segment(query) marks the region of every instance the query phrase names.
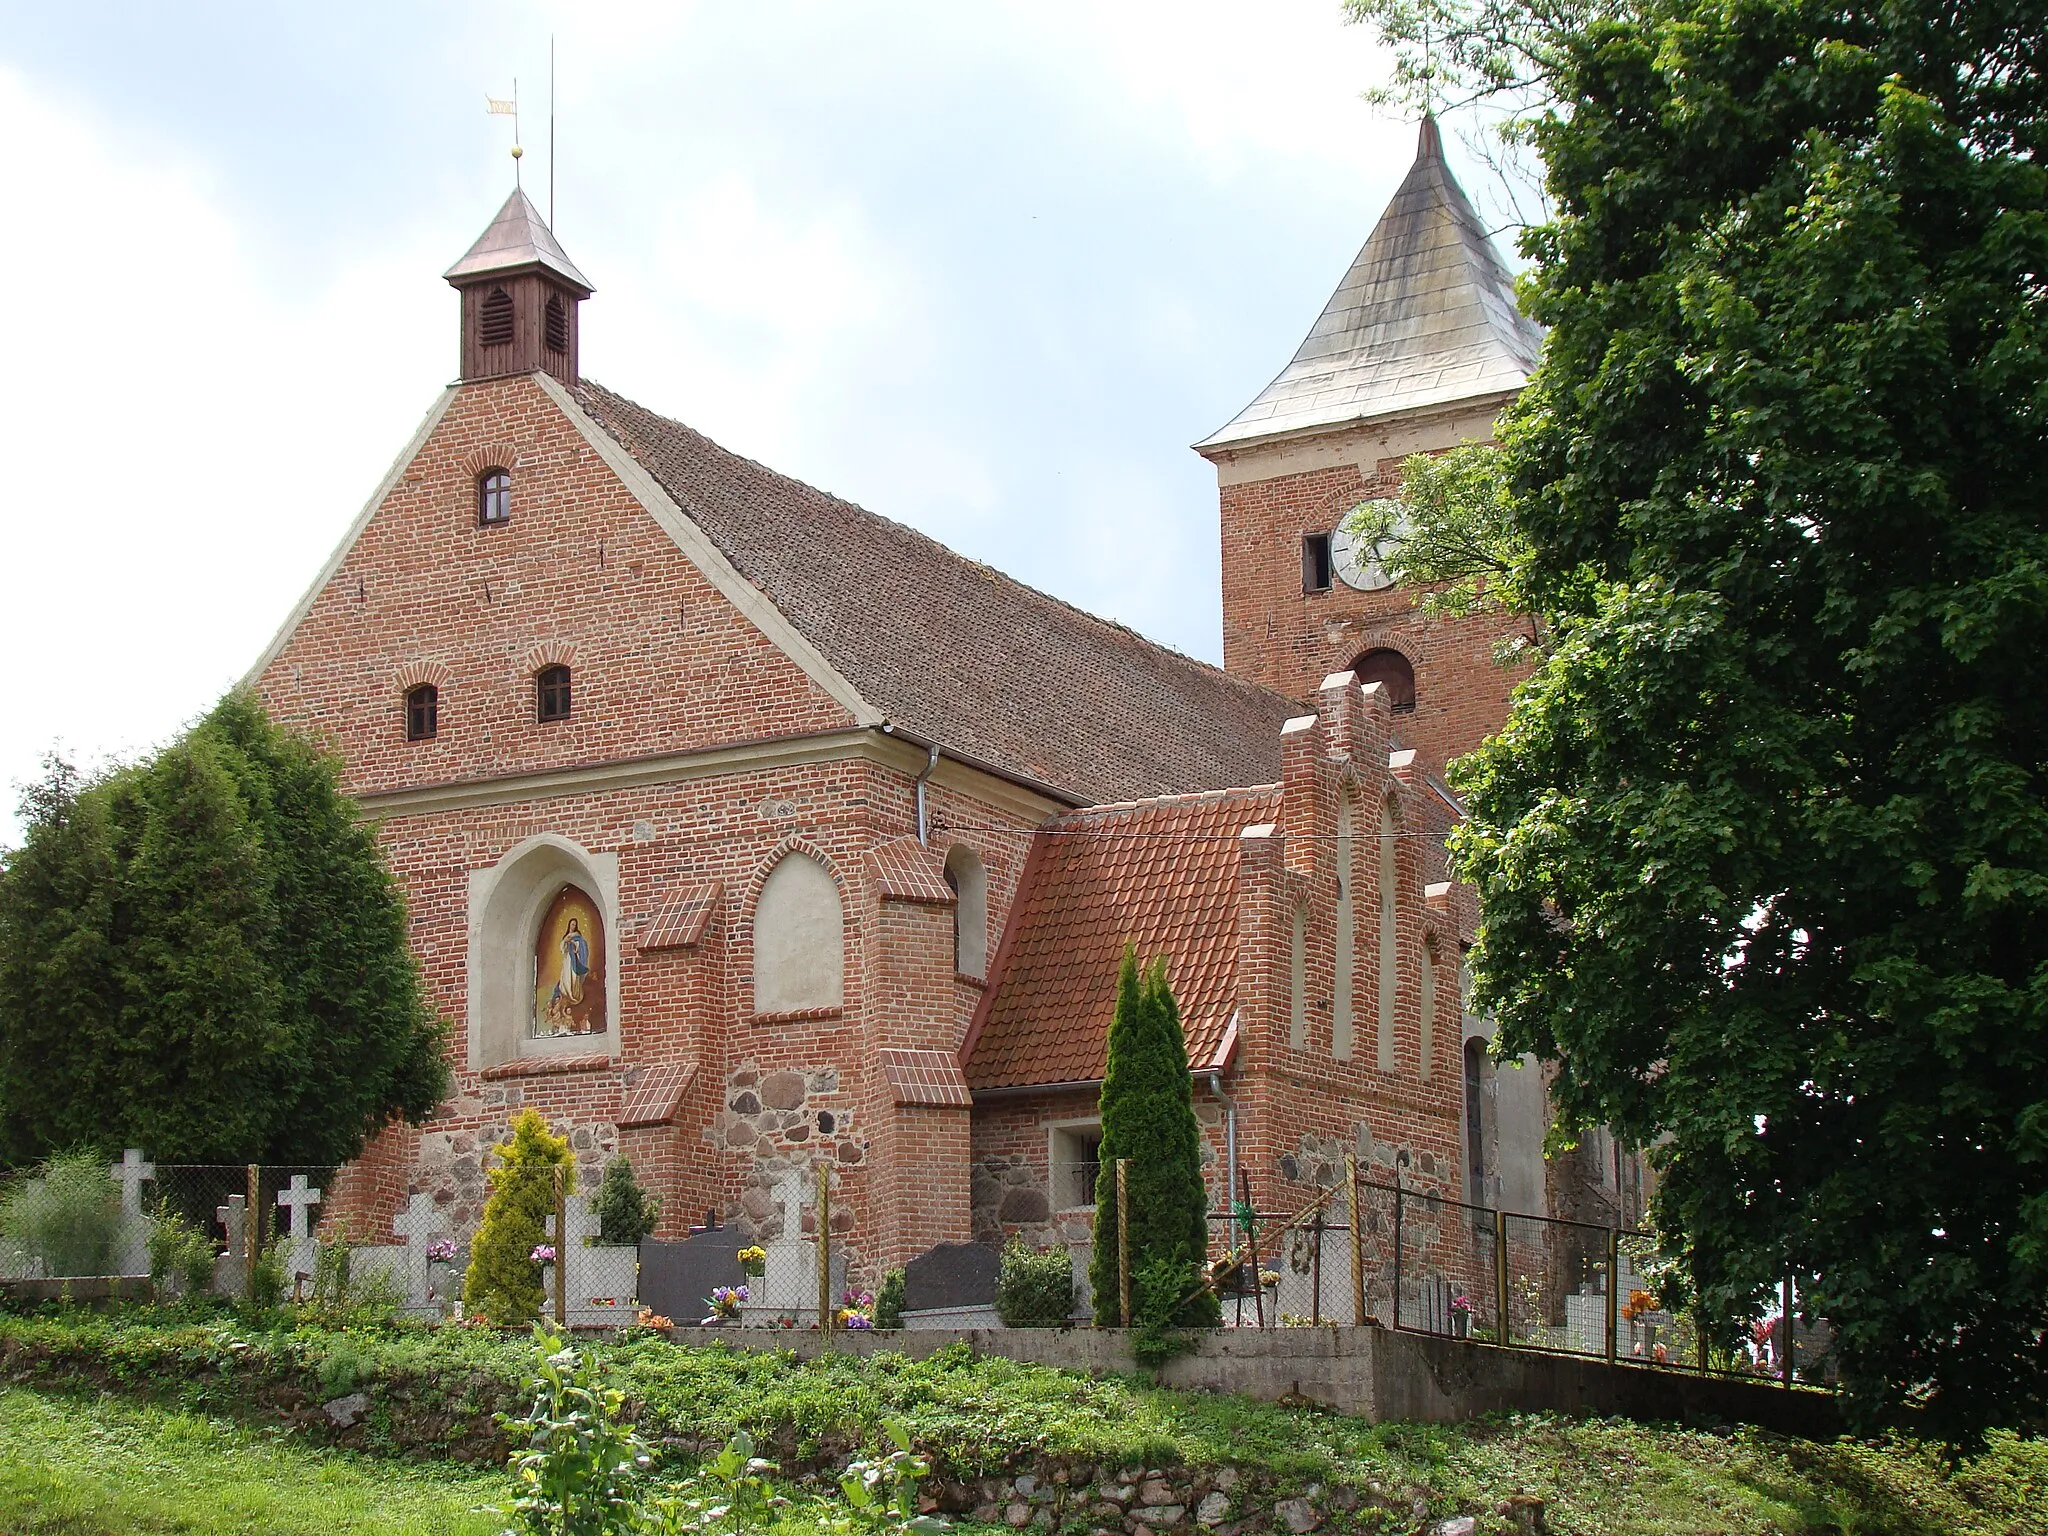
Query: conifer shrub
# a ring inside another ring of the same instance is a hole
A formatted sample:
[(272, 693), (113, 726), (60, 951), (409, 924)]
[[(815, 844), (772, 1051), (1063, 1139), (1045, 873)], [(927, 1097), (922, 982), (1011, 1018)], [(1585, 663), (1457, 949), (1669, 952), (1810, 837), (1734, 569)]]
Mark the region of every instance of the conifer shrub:
[(622, 1153), (608, 1163), (593, 1202), (593, 1209), (600, 1221), (600, 1242), (608, 1245), (635, 1246), (651, 1234), (658, 1224), (661, 1207), (660, 1198), (649, 1194), (639, 1183), (630, 1159)]
[(547, 1242), (555, 1201), (555, 1170), (561, 1168), (567, 1194), (574, 1190), (574, 1159), (567, 1139), (550, 1133), (541, 1114), (529, 1107), (513, 1119), (508, 1140), (491, 1147), (496, 1162), (488, 1174), (490, 1189), (464, 1281), (464, 1304), (468, 1315), (486, 1317), (496, 1324), (523, 1326), (537, 1318), (545, 1299), (541, 1265), (532, 1258), (533, 1250)]
[(998, 1282), (996, 1310), (1007, 1327), (1035, 1327), (1064, 1326), (1070, 1321), (1074, 1300), (1073, 1261), (1064, 1249), (1035, 1250), (1013, 1236), (1003, 1251)]
[(902, 1314), (907, 1292), (907, 1272), (901, 1267), (888, 1270), (884, 1275), (876, 1293), (874, 1324), (877, 1329), (897, 1329), (902, 1327)]
[(1184, 1297), (1163, 1322), (1178, 1326), (1214, 1326), (1221, 1320), (1217, 1297), (1199, 1285), (1199, 1271), (1207, 1256), (1207, 1200), (1184, 1034), (1162, 957), (1141, 969), (1134, 950), (1127, 946), (1120, 971), (1117, 1001), (1110, 1028), (1105, 1078), (1099, 1101), (1103, 1136), (1096, 1190), (1096, 1234), (1090, 1272), (1096, 1324), (1114, 1327), (1120, 1320), (1116, 1171), (1119, 1160), (1127, 1159), (1128, 1225), (1132, 1277), (1168, 1265), (1187, 1278)]
[(80, 1151), (52, 1156), (32, 1175), (15, 1179), (0, 1198), (0, 1244), (18, 1264), (50, 1277), (99, 1276), (109, 1273), (121, 1231), (123, 1217), (118, 1190), (108, 1176), (107, 1164), (94, 1152)]

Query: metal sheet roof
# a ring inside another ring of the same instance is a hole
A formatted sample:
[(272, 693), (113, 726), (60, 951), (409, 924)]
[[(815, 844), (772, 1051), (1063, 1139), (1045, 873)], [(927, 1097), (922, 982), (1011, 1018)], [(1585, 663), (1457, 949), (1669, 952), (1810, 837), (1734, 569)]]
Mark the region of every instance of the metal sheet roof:
[(1277, 378), (1227, 425), (1195, 446), (1207, 451), (1515, 390), (1525, 382), (1538, 357), (1543, 331), (1517, 309), (1511, 276), (1444, 159), (1438, 126), (1427, 116), (1422, 123), (1417, 156), (1407, 176), (1298, 351)]
[(585, 298), (593, 291), (591, 283), (576, 268), (522, 190), (515, 189), (494, 219), (461, 259), (443, 274), (451, 283), (538, 265), (580, 289)]

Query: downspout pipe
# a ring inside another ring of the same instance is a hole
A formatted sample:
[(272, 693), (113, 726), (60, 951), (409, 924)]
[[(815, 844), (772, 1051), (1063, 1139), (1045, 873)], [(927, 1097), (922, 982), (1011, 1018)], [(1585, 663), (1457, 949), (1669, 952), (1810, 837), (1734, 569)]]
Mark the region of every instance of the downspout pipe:
[(1235, 1101), (1223, 1088), (1221, 1069), (1212, 1067), (1207, 1074), (1209, 1089), (1223, 1105), (1226, 1113), (1226, 1175), (1229, 1184), (1226, 1191), (1225, 1210), (1234, 1212), (1237, 1195), (1237, 1109)]
[(940, 759), (940, 748), (935, 742), (928, 745), (928, 759), (924, 768), (916, 777), (914, 784), (917, 833), (920, 843), (928, 845), (928, 822), (926, 792), (926, 783)]

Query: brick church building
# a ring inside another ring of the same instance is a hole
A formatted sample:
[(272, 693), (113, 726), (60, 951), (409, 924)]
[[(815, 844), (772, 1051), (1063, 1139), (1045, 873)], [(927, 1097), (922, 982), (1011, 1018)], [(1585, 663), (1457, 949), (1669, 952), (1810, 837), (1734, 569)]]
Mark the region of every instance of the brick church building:
[(663, 1199), (665, 1236), (713, 1213), (747, 1235), (776, 1236), (792, 1174), (832, 1169), (831, 1223), (866, 1276), (944, 1241), (1085, 1238), (1107, 1028), (1122, 947), (1165, 957), (1183, 1011), (1216, 1200), (1248, 1179), (1261, 1206), (1295, 1204), (1353, 1151), (1380, 1174), (1530, 1212), (1547, 1208), (1542, 1078), (1484, 1060), (1485, 1025), (1461, 1008), (1460, 959), (1475, 917), (1468, 891), (1446, 883), (1443, 836), (1460, 811), (1440, 766), (1500, 724), (1510, 680), (1492, 661), (1496, 621), (1433, 622), (1339, 526), (1359, 502), (1392, 491), (1403, 455), (1483, 439), (1534, 363), (1539, 336), (1515, 308), (1511, 281), (1425, 122), (1414, 167), (1291, 363), (1237, 418), (1198, 445), (1220, 481), (1225, 668), (1210, 667), (1027, 587), (908, 528), (754, 463), (582, 376), (578, 341), (592, 287), (519, 191), (445, 278), (460, 294), (460, 367), (251, 675), (273, 715), (332, 743), (409, 896), (412, 939), (432, 1000), (449, 1021), (453, 1094), (426, 1126), (389, 1128), (343, 1178), (343, 1202), (383, 1227), (412, 1192), (428, 1192), (460, 1232), (480, 1216), (484, 1150), (523, 1105), (570, 1135), (587, 1182), (622, 1151)]

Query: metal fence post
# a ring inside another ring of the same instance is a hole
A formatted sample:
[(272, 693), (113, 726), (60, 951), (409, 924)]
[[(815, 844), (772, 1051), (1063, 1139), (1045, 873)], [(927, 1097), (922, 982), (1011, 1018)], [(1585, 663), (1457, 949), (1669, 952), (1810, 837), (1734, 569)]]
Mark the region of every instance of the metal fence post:
[(1397, 1332), (1401, 1327), (1401, 1298), (1403, 1278), (1403, 1247), (1404, 1189), (1398, 1165), (1395, 1171), (1393, 1265), (1392, 1326)]
[(1262, 1330), (1266, 1325), (1263, 1301), (1262, 1263), (1259, 1249), (1257, 1216), (1247, 1169), (1239, 1168), (1239, 1175), (1242, 1204), (1250, 1219), (1247, 1238), (1255, 1286), (1255, 1317), (1258, 1325)]
[(1312, 1302), (1311, 1325), (1319, 1327), (1321, 1323), (1320, 1309), (1323, 1235), (1325, 1226), (1325, 1203), (1319, 1203), (1315, 1211), (1312, 1233)]
[(816, 1165), (817, 1190), (816, 1209), (818, 1269), (817, 1284), (819, 1325), (821, 1336), (828, 1339), (833, 1329), (831, 1273), (830, 1200), (830, 1165), (821, 1159)]
[(1495, 1258), (1495, 1294), (1497, 1317), (1497, 1342), (1503, 1346), (1513, 1343), (1509, 1309), (1509, 1270), (1507, 1250), (1507, 1221), (1505, 1211), (1497, 1208), (1494, 1212)]
[(1355, 1325), (1363, 1325), (1366, 1320), (1364, 1272), (1362, 1209), (1359, 1168), (1355, 1154), (1346, 1154), (1346, 1164), (1351, 1234), (1351, 1285)]
[(1607, 1258), (1606, 1359), (1611, 1366), (1618, 1360), (1619, 1297), (1619, 1228), (1609, 1227), (1608, 1231)]
[(263, 1213), (260, 1198), (261, 1166), (252, 1163), (246, 1166), (245, 1260), (244, 1297), (253, 1302), (255, 1298), (255, 1279), (256, 1269), (263, 1242)]
[(1788, 1274), (1782, 1282), (1781, 1305), (1784, 1347), (1782, 1364), (1783, 1384), (1786, 1390), (1790, 1390), (1794, 1384), (1793, 1295), (1793, 1280)]
[(1129, 1158), (1119, 1158), (1116, 1163), (1117, 1225), (1119, 1298), (1121, 1325), (1127, 1329), (1131, 1323), (1131, 1287), (1128, 1216), (1127, 1174)]
[(553, 1188), (555, 1221), (554, 1302), (555, 1320), (559, 1326), (566, 1326), (567, 1302), (566, 1272), (569, 1260), (566, 1225), (567, 1169), (558, 1163), (553, 1169)]

